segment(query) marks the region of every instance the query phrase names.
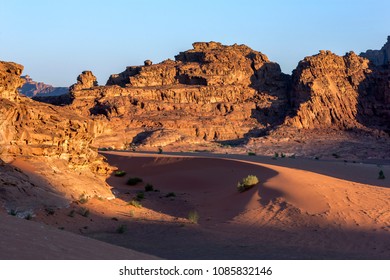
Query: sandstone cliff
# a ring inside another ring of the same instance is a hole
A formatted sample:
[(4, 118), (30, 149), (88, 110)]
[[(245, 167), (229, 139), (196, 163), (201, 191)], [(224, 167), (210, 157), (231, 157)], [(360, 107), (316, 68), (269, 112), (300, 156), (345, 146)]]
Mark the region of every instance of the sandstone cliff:
[(388, 36), (387, 41), (383, 47), (379, 50), (368, 50), (365, 52), (360, 53), (360, 56), (364, 57), (370, 60), (373, 64), (377, 66), (386, 65), (390, 63), (390, 36)]
[[(79, 112), (99, 125), (95, 135), (94, 146), (101, 147), (128, 148), (135, 145), (150, 147), (177, 145), (215, 143), (242, 144), (250, 139), (268, 135), (271, 145), (283, 139), (296, 139), (307, 134), (306, 139), (326, 136), (330, 130), (345, 133), (353, 132), (386, 137), (390, 130), (390, 71), (388, 65), (375, 65), (367, 59), (350, 52), (343, 56), (339, 56), (329, 51), (321, 51), (316, 55), (307, 57), (300, 62), (291, 77), (282, 73), (278, 64), (268, 60), (267, 56), (244, 45), (227, 46), (214, 42), (194, 43), (192, 49), (179, 53), (174, 60), (168, 60), (155, 64), (148, 60), (141, 66), (129, 66), (121, 73), (111, 75), (105, 86), (98, 86), (94, 75), (89, 71), (84, 71), (77, 79), (77, 83), (71, 87), (71, 100), (65, 108)], [(360, 137), (359, 135), (353, 135), (344, 139)]]
[[(163, 146), (180, 141), (195, 143), (206, 141), (236, 140), (253, 135), (254, 137), (283, 118), (287, 104), (288, 76), (281, 73), (279, 65), (268, 60), (266, 56), (243, 45), (226, 46), (215, 42), (208, 43), (194, 43), (193, 48), (176, 56), (175, 61), (167, 60), (157, 64), (147, 63), (143, 66), (127, 67), (125, 71), (111, 76), (106, 85), (98, 87), (92, 82), (88, 83), (90, 88), (77, 84), (71, 87), (71, 93), (74, 97), (71, 107), (80, 111), (85, 115), (102, 120), (103, 115), (107, 120), (107, 136), (96, 139), (100, 146), (109, 145), (120, 148), (129, 143)], [(83, 73), (78, 79), (79, 81), (87, 74)]]
[(21, 77), (24, 81), (24, 83), (20, 89), (19, 90), (20, 93), (28, 97), (43, 96), (59, 96), (63, 95), (68, 94), (69, 91), (67, 87), (54, 87), (50, 85), (41, 82), (37, 82), (31, 79), (31, 77), (27, 75)]
[[(41, 187), (48, 193), (58, 193), (66, 200), (78, 199), (79, 195), (113, 197), (105, 181), (105, 177), (109, 170), (108, 166), (90, 145), (93, 140), (97, 125), (63, 108), (36, 102), (28, 98), (19, 95), (16, 89), (22, 85), (23, 81), (20, 77), (23, 67), (13, 63), (0, 62), (0, 157), (3, 161), (2, 166), (7, 163), (15, 166), (20, 165), (31, 171), (32, 175), (40, 177)], [(13, 190), (8, 190), (9, 182), (4, 178), (0, 183), (0, 187), (4, 197)], [(33, 188), (25, 188), (23, 192), (19, 192), (19, 196), (31, 195), (37, 190)], [(35, 201), (37, 206), (44, 204), (47, 201)], [(17, 203), (17, 200), (3, 202), (7, 204)], [(17, 180), (11, 179), (13, 185), (18, 186)], [(40, 198), (44, 196), (41, 192)]]
[(293, 116), (285, 119), (285, 125), (307, 129), (325, 129), (329, 128), (341, 130), (360, 129), (373, 129), (386, 131), (390, 129), (390, 90), (388, 82), (390, 72), (386, 68), (370, 66), (369, 61), (351, 52), (342, 57), (334, 54), (329, 51), (322, 51), (317, 55), (307, 57), (299, 63), (297, 69), (293, 71), (291, 96)]

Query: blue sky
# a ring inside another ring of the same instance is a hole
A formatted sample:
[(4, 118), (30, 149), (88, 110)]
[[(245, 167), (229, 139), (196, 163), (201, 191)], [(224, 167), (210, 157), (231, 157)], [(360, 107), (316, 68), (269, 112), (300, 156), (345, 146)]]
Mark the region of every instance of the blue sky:
[(99, 84), (105, 84), (110, 74), (122, 72), (126, 66), (142, 64), (145, 59), (150, 59), (155, 63), (173, 57), (178, 53), (192, 48), (191, 43), (198, 41), (217, 41), (226, 44), (244, 44), (267, 55), (269, 59), (280, 64), (284, 72), (290, 74), (300, 60), (307, 56), (315, 54), (321, 49), (327, 49), (341, 55), (350, 50), (358, 53), (367, 49), (380, 49), (390, 34), (390, 0), (314, 0), (308, 1), (300, 0), (252, 0), (226, 1), (213, 0), (182, 1), (176, 0), (101, 1), (81, 0), (42, 0), (36, 1), (0, 0), (0, 60), (17, 62), (25, 66), (24, 74), (29, 74), (33, 79), (57, 86), (68, 86), (75, 82), (78, 74), (85, 70), (92, 70), (98, 78)]

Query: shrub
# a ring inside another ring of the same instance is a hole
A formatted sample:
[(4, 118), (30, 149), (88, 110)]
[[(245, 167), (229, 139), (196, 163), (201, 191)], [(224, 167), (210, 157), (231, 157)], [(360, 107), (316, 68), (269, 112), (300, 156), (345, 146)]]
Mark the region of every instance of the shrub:
[(170, 192), (164, 197), (176, 197), (176, 194), (174, 192)]
[(32, 214), (28, 213), (25, 218), (27, 220), (31, 220), (32, 218)]
[(283, 153), (281, 153), (281, 158), (285, 158), (287, 156)]
[(142, 208), (142, 204), (138, 201), (133, 199), (133, 201), (132, 199), (129, 203), (128, 201), (128, 205), (134, 206), (134, 207), (138, 208)]
[(276, 158), (280, 157), (279, 156), (279, 155), (276, 151), (274, 154), (275, 159)]
[(194, 210), (192, 211), (190, 211), (188, 215), (188, 220), (195, 224), (197, 224), (199, 219), (199, 214)]
[(243, 178), (241, 182), (238, 182), (237, 187), (238, 191), (241, 192), (245, 191), (249, 189), (259, 183), (259, 181), (257, 177), (253, 175), (248, 175), (247, 177)]
[(385, 176), (383, 170), (380, 170), (379, 172), (378, 179), (385, 179)]
[(116, 230), (117, 233), (121, 234), (125, 233), (127, 227), (125, 226), (127, 225), (120, 225)]
[(80, 195), (78, 202), (81, 204), (84, 204), (88, 202), (88, 196), (85, 194), (81, 194), (83, 195)]
[(45, 211), (47, 216), (52, 215), (56, 214), (55, 213), (55, 210), (52, 208), (45, 208)]
[(75, 213), (75, 210), (71, 210), (68, 214), (68, 216), (73, 218)]
[(127, 185), (135, 185), (143, 181), (141, 178), (135, 177), (131, 177), (133, 178), (129, 178), (127, 182)]
[(80, 215), (84, 217), (88, 217), (90, 213), (90, 211), (89, 210), (85, 208), (81, 208), (79, 214), (80, 212)]
[(136, 196), (136, 199), (139, 201), (145, 198), (144, 193), (145, 192), (138, 192)]
[(163, 152), (163, 150), (160, 146), (158, 149), (158, 154), (162, 154)]
[(118, 177), (122, 177), (126, 175), (126, 172), (122, 170), (118, 170), (120, 171), (116, 171), (114, 174), (114, 176)]
[(248, 156), (256, 156), (256, 153), (254, 152), (248, 152)]
[(149, 184), (146, 184), (145, 188), (145, 192), (149, 192), (154, 190), (154, 189), (153, 185), (148, 183)]
[(340, 155), (336, 154), (338, 153), (333, 153), (332, 156), (337, 159), (340, 158)]
[(16, 216), (18, 212), (17, 210), (13, 209), (12, 208), (9, 212), (9, 215), (14, 216)]

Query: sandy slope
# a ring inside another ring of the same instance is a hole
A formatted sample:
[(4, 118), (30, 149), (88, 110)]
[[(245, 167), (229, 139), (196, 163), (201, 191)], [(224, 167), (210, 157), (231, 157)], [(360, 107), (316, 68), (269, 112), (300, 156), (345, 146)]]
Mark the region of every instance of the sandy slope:
[[(204, 256), (194, 254), (192, 257), (207, 258), (207, 254), (214, 256), (223, 257), (223, 253), (218, 254), (212, 250), (212, 240), (218, 240), (214, 244), (219, 243), (223, 240), (232, 247), (249, 246), (255, 251), (251, 255), (241, 249), (242, 255), (253, 258), (269, 256), (279, 258), (390, 258), (390, 188), (374, 186), (376, 184), (388, 185), (388, 180), (378, 180), (371, 165), (352, 164), (325, 162), (316, 165), (316, 161), (311, 165), (299, 159), (281, 159), (274, 161), (260, 159), (256, 157), (238, 156), (234, 159), (205, 158), (189, 157), (173, 157), (165, 155), (152, 155), (110, 152), (105, 154), (109, 162), (128, 172), (129, 176), (137, 176), (152, 184), (163, 193), (175, 192), (176, 196), (172, 202), (157, 198), (155, 194), (147, 195), (144, 206), (154, 211), (185, 218), (190, 210), (196, 210), (200, 215), (199, 225), (194, 231), (206, 235), (210, 242), (206, 242), (209, 247)], [(256, 188), (244, 193), (238, 193), (235, 188), (238, 180), (250, 174), (257, 175), (261, 182)], [(118, 190), (120, 198), (126, 189), (142, 189), (142, 185), (135, 187), (124, 186), (125, 179), (113, 177), (107, 181)], [(323, 175), (331, 173), (333, 169), (337, 169), (336, 174), (341, 178), (345, 172), (347, 178), (357, 171), (364, 184)], [(142, 249), (167, 258), (171, 255), (144, 247)], [(110, 241), (110, 237), (96, 233), (95, 237)], [(301, 169), (315, 169), (317, 173)], [(388, 166), (382, 166), (386, 173)], [(168, 243), (170, 238), (163, 238)], [(258, 246), (263, 246), (260, 253)], [(124, 241), (121, 245), (128, 246)], [(244, 244), (234, 244), (239, 241)]]
[(128, 249), (123, 248), (61, 230), (56, 229), (52, 227), (14, 217), (4, 215), (0, 215), (0, 259), (44, 259), (42, 260), (51, 259), (157, 259), (155, 257)]
[[(377, 180), (378, 169), (383, 169), (386, 175), (390, 173), (389, 166), (385, 165), (379, 167), (375, 165), (285, 158), (276, 160), (264, 157), (251, 157), (244, 155), (168, 155), (116, 152), (104, 152), (109, 163), (127, 172), (125, 177), (111, 177), (107, 180), (118, 198), (111, 200), (91, 199), (85, 203), (73, 201), (68, 208), (53, 209), (52, 213), (44, 209), (36, 212), (32, 220), (66, 230), (53, 229), (37, 232), (33, 241), (28, 230), (16, 230), (20, 236), (14, 239), (8, 236), (2, 244), (21, 244), (25, 246), (29, 243), (37, 244), (28, 253), (28, 257), (19, 254), (9, 258), (47, 258), (38, 254), (40, 246), (49, 248), (48, 258), (136, 258), (145, 258), (136, 253), (125, 256), (112, 254), (102, 245), (93, 245), (93, 252), (89, 251), (89, 242), (76, 243), (68, 247), (62, 244), (70, 238), (68, 231), (159, 257), (173, 259), (390, 259), (390, 179)], [(244, 193), (238, 193), (236, 187), (237, 181), (250, 174), (255, 175), (260, 179), (260, 184)], [(151, 183), (158, 192), (145, 192), (145, 198), (141, 201), (143, 208), (127, 205), (147, 183)], [(188, 219), (188, 213), (195, 210), (200, 216), (198, 224), (192, 224)], [(142, 178), (143, 182), (134, 186), (126, 185), (127, 178), (135, 176)], [(45, 244), (41, 238), (53, 236), (64, 241)], [(33, 225), (34, 221), (21, 221), (25, 225)], [(87, 217), (81, 214), (87, 209), (91, 212)], [(124, 233), (117, 233), (120, 226), (125, 228)], [(74, 246), (84, 248), (73, 251)], [(176, 196), (167, 196), (172, 192)]]

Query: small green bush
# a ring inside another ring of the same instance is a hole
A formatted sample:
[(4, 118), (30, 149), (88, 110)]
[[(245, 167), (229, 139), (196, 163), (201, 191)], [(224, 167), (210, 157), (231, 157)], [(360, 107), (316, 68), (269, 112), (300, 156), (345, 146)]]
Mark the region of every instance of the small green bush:
[(114, 175), (114, 176), (118, 177), (122, 177), (126, 175), (126, 172), (122, 170), (119, 170), (115, 172)]
[(259, 183), (259, 181), (257, 177), (253, 175), (248, 175), (248, 176), (242, 179), (242, 181), (238, 182), (237, 187), (238, 191), (241, 192), (245, 191), (249, 189)]
[(248, 152), (248, 156), (256, 156), (256, 153), (254, 152)]
[(144, 181), (140, 178), (136, 177), (131, 177), (133, 178), (129, 178), (127, 182), (127, 185), (135, 185), (141, 182), (142, 182)]
[(192, 211), (190, 211), (188, 215), (188, 220), (195, 224), (197, 224), (199, 219), (199, 214), (194, 210)]
[(144, 192), (140, 191), (142, 192), (138, 192), (136, 196), (136, 199), (139, 201), (145, 198)]
[(125, 233), (126, 229), (127, 229), (126, 225), (120, 225), (116, 230), (116, 231), (118, 234), (122, 234)]
[(385, 176), (383, 170), (380, 170), (379, 172), (378, 179), (383, 179), (381, 180), (385, 179)]
[(162, 154), (163, 152), (163, 150), (160, 146), (158, 149), (158, 154)]
[(145, 185), (145, 192), (155, 191), (154, 190), (154, 189), (153, 185), (148, 183), (148, 184)]
[(56, 214), (55, 213), (55, 210), (52, 208), (45, 208), (45, 211), (47, 216), (52, 215)]
[(337, 159), (340, 158), (340, 155), (336, 154), (338, 153), (333, 153), (332, 156)]
[(281, 156), (281, 158), (285, 158), (286, 156), (282, 151)]
[(279, 155), (276, 151), (274, 154), (275, 159), (276, 158), (280, 157), (279, 156)]
[(81, 204), (83, 204), (87, 203), (89, 199), (87, 195), (85, 194), (81, 194), (83, 195), (80, 195), (78, 202)]
[(138, 208), (142, 208), (142, 204), (138, 201), (133, 199), (133, 201), (132, 199), (129, 203), (128, 201), (128, 205), (134, 206), (134, 207)]
[(31, 215), (30, 213), (26, 215), (25, 219), (27, 220), (31, 220), (32, 218), (32, 213)]
[(176, 197), (176, 194), (174, 192), (170, 192), (164, 197)]
[(73, 218), (75, 214), (75, 210), (71, 210), (68, 214), (68, 216)]
[(90, 211), (89, 210), (85, 208), (81, 208), (79, 214), (80, 212), (80, 215), (84, 217), (88, 217), (90, 213)]
[(9, 215), (14, 216), (16, 216), (18, 212), (17, 210), (13, 209), (12, 208), (9, 212)]

